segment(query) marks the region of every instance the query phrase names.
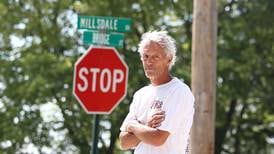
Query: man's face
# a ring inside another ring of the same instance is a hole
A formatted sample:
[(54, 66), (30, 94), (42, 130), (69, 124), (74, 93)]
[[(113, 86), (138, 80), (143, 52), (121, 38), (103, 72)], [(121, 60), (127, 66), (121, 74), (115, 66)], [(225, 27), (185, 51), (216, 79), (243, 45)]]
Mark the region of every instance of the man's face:
[(169, 74), (169, 65), (171, 61), (171, 56), (166, 54), (163, 48), (158, 44), (154, 42), (150, 41), (150, 42), (146, 44), (144, 48), (143, 53), (141, 56), (142, 61), (145, 73), (146, 76), (151, 80), (156, 80), (160, 78)]

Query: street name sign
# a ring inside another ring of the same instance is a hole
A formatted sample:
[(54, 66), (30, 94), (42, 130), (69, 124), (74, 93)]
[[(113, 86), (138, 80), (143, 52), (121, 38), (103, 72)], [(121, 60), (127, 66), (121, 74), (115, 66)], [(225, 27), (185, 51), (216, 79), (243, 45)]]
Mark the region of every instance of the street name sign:
[(79, 15), (78, 17), (77, 28), (80, 29), (96, 30), (101, 31), (105, 31), (124, 32), (129, 32), (131, 29), (131, 24), (132, 20), (129, 18), (111, 17), (92, 16), (83, 16)]
[(118, 33), (101, 33), (97, 31), (84, 31), (83, 38), (83, 40), (84, 44), (88, 45), (93, 44), (109, 46), (119, 47), (122, 48), (124, 43), (124, 34)]

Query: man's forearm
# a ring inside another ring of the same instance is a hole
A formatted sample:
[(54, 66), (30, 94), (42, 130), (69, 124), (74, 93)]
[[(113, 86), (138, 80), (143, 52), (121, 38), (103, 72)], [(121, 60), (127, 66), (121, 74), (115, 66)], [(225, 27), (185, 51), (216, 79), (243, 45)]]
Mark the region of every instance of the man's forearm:
[(154, 128), (148, 127), (148, 126), (137, 123), (130, 123), (128, 126), (127, 131), (128, 131), (134, 134), (137, 138), (143, 142), (151, 145), (158, 146), (162, 145), (166, 140), (169, 135), (169, 132), (160, 130)]
[(121, 148), (124, 150), (126, 150), (137, 146), (140, 142), (140, 141), (133, 133), (125, 132), (121, 132), (120, 134), (120, 138)]

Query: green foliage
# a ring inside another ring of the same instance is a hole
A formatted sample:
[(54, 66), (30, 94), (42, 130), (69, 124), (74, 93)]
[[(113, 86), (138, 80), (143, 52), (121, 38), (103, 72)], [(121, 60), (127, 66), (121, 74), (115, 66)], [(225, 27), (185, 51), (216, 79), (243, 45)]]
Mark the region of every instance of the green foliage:
[[(216, 153), (223, 151), (227, 153), (270, 153), (269, 148), (270, 146), (269, 139), (273, 137), (273, 123), (269, 121), (267, 123), (266, 119), (273, 116), (273, 84), (274, 67), (273, 59), (274, 55), (273, 46), (274, 37), (273, 32), (273, 27), (270, 23), (274, 22), (271, 10), (274, 6), (273, 1), (264, 0), (262, 1), (252, 1), (232, 1), (229, 3), (224, 3), (220, 5), (219, 23), (218, 56), (218, 80), (217, 85), (218, 89), (217, 104), (216, 144)], [(224, 112), (228, 114), (219, 114)]]
[[(49, 0), (38, 1), (32, 0), (19, 1), (11, 0), (2, 0), (0, 4), (0, 118), (0, 153), (28, 153), (26, 150), (28, 146), (33, 145), (32, 149), (38, 153), (90, 153), (92, 120), (93, 116), (86, 114), (72, 95), (73, 64), (88, 47), (82, 45), (81, 37), (82, 33), (76, 29), (76, 14), (100, 16), (112, 16), (133, 18), (133, 30), (125, 35), (125, 47), (118, 50), (125, 60), (129, 67), (129, 79), (127, 96), (119, 106), (108, 116), (101, 116), (99, 141), (100, 145), (100, 153), (124, 153), (119, 148), (118, 136), (121, 123), (126, 114), (133, 95), (136, 90), (148, 83), (144, 75), (137, 48), (142, 33), (149, 30), (158, 30), (163, 29), (168, 30), (177, 42), (177, 64), (172, 70), (174, 75), (184, 79), (186, 83), (190, 84), (192, 6), (193, 1), (169, 1), (123, 0), (109, 1), (95, 0), (91, 1)], [(216, 153), (269, 153), (273, 145), (270, 141), (274, 133), (273, 121), (274, 117), (273, 91), (274, 61), (274, 30), (273, 26), (274, 20), (273, 14), (274, 4), (272, 0), (237, 0), (223, 0), (218, 2), (218, 50), (217, 67), (216, 144), (215, 148)]]

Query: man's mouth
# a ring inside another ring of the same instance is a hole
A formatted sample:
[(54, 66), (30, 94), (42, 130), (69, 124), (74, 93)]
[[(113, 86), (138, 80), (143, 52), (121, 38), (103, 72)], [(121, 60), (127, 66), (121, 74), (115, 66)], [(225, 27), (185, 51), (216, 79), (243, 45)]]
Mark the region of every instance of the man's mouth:
[(153, 68), (151, 67), (145, 67), (145, 70), (153, 70)]

